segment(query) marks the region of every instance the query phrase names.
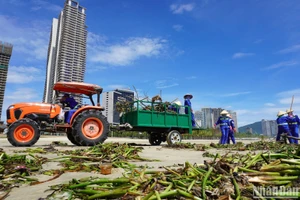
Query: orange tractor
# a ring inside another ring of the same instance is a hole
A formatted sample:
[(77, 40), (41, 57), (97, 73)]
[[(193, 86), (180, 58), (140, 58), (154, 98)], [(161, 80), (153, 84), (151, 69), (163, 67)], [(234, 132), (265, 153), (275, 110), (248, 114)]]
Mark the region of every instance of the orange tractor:
[[(101, 112), (105, 109), (100, 106), (100, 95), (103, 89), (98, 85), (74, 82), (57, 82), (53, 88), (57, 98), (60, 93), (68, 93), (81, 96), (81, 97), (90, 99), (92, 105), (80, 105), (75, 109), (63, 109), (59, 104), (39, 103), (17, 103), (9, 106), (7, 110), (7, 137), (9, 142), (14, 146), (32, 146), (38, 141), (41, 132), (65, 132), (69, 140), (74, 144), (80, 146), (93, 146), (103, 142), (107, 139), (109, 132), (109, 124), (106, 118)], [(93, 95), (97, 95), (96, 105), (94, 104)], [(68, 120), (62, 120), (60, 116), (68, 116)]]

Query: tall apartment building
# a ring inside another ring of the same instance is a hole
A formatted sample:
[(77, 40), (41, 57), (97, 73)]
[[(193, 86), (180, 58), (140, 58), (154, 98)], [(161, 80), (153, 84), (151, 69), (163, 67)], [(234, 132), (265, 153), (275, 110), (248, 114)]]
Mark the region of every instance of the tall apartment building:
[[(202, 115), (201, 127), (206, 128), (212, 128), (218, 119), (222, 110), (225, 110), (222, 108), (203, 108), (201, 109)], [(235, 121), (235, 125), (237, 130), (238, 130), (237, 116), (236, 112), (230, 110), (226, 110), (231, 114), (233, 120)]]
[(13, 45), (8, 43), (3, 43), (5, 42), (0, 41), (0, 119), (1, 119), (4, 96), (6, 85), (7, 76), (8, 72), (9, 63), (12, 53)]
[(116, 103), (119, 102), (133, 101), (134, 99), (134, 92), (130, 90), (120, 89), (115, 89), (117, 90), (106, 92), (105, 91), (102, 95), (102, 106), (106, 109), (102, 112), (104, 116), (107, 117), (108, 122), (112, 124), (119, 124), (120, 122), (120, 114), (117, 110), (116, 112)]
[[(43, 102), (50, 103), (54, 100), (53, 86), (56, 82), (60, 81), (64, 81), (68, 82), (72, 81), (79, 82), (83, 82), (86, 66), (86, 48), (87, 32), (85, 23), (86, 19), (86, 8), (80, 6), (78, 2), (74, 0), (66, 0), (65, 2), (64, 9), (60, 12), (59, 19), (53, 18), (48, 51), (47, 64), (45, 85), (44, 92)], [(81, 97), (75, 97), (76, 100), (81, 103)]]
[(201, 127), (202, 127), (203, 119), (203, 112), (201, 111), (195, 111), (194, 115), (195, 117), (196, 125), (200, 126)]
[(278, 129), (277, 123), (276, 120), (264, 120), (264, 118), (261, 122), (262, 130), (262, 134), (267, 136), (272, 137), (276, 135), (277, 135)]

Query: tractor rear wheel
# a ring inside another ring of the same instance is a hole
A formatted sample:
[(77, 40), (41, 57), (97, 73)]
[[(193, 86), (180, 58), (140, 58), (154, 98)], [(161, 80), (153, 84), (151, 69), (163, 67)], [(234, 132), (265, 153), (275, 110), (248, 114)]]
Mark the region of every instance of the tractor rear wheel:
[(167, 141), (168, 145), (172, 145), (176, 143), (180, 143), (182, 139), (182, 137), (179, 131), (175, 130), (172, 130), (172, 132), (171, 130), (167, 136)]
[(158, 133), (149, 133), (149, 143), (154, 146), (156, 145), (160, 145), (162, 141), (162, 138), (160, 134)]
[(19, 120), (10, 125), (8, 129), (7, 136), (8, 141), (14, 146), (20, 147), (21, 146), (31, 146), (35, 144), (38, 140), (40, 136), (40, 132), (38, 124), (34, 121), (30, 119), (26, 118)]
[(107, 139), (109, 132), (109, 125), (105, 116), (102, 115), (101, 111), (92, 109), (88, 110), (86, 110), (81, 113), (74, 119), (72, 135), (76, 143), (81, 146), (93, 146), (103, 142)]

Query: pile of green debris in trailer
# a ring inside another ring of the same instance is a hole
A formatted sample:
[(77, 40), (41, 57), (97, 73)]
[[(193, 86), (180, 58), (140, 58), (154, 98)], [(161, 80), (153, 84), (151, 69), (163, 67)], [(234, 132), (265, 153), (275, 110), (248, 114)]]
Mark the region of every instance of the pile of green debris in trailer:
[[(298, 146), (286, 144), (280, 144), (268, 142), (257, 142), (246, 146), (241, 150), (242, 146), (226, 146), (210, 145), (206, 148), (199, 148), (204, 151), (203, 155), (209, 157), (204, 163), (197, 163), (193, 164), (186, 161), (183, 166), (176, 169), (175, 170), (165, 166), (163, 170), (155, 171), (143, 166), (137, 166), (129, 162), (134, 160), (145, 161), (152, 161), (141, 157), (137, 154), (142, 151), (143, 147), (135, 147), (127, 144), (109, 143), (85, 149), (81, 149), (70, 151), (56, 151), (52, 149), (51, 151), (60, 154), (59, 158), (47, 159), (32, 154), (36, 152), (40, 154), (46, 153), (52, 148), (46, 149), (29, 149), (23, 153), (27, 156), (21, 155), (9, 156), (2, 151), (0, 161), (1, 185), (0, 190), (8, 192), (12, 186), (11, 184), (29, 182), (33, 185), (41, 182), (30, 178), (30, 175), (38, 171), (42, 173), (41, 164), (55, 160), (61, 162), (64, 168), (54, 173), (52, 179), (67, 171), (92, 171), (99, 172), (99, 162), (109, 162), (115, 167), (125, 168), (125, 172), (122, 177), (113, 179), (103, 178), (95, 178), (91, 177), (80, 179), (74, 179), (69, 182), (51, 186), (50, 190), (53, 191), (46, 199), (52, 200), (61, 199), (178, 199), (253, 199), (253, 195), (259, 198), (263, 199), (264, 197), (261, 190), (258, 190), (259, 186), (266, 188), (270, 186), (279, 188), (281, 186), (298, 188), (300, 183), (299, 175), (300, 173), (300, 157)], [(236, 148), (236, 150), (244, 151), (246, 147), (250, 149), (255, 148), (266, 150), (265, 152), (255, 153), (246, 152), (240, 153), (236, 151), (233, 153), (222, 155), (217, 154), (213, 155), (205, 151), (207, 148)], [(275, 196), (287, 199), (286, 197), (292, 198), (291, 193), (278, 191)], [(175, 145), (168, 148), (195, 148), (190, 144), (186, 145)], [(298, 198), (299, 193), (292, 193), (294, 198)]]

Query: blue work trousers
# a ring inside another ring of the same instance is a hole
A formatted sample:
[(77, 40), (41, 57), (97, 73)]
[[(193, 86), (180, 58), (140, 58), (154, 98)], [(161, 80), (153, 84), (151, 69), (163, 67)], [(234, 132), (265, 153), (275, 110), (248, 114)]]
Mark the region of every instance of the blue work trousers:
[[(295, 126), (290, 126), (290, 130), (291, 134), (293, 137), (297, 137), (298, 139), (299, 135), (299, 126), (297, 125)], [(295, 144), (298, 144), (298, 140), (294, 139), (293, 140)]]
[[(281, 137), (281, 134), (286, 133), (287, 133), (288, 136), (292, 136), (291, 135), (289, 128), (286, 126), (278, 126), (278, 133), (276, 139), (276, 141), (279, 141)], [(288, 138), (288, 139), (290, 143), (294, 143), (294, 140), (290, 138)]]
[(234, 132), (233, 131), (229, 129), (228, 138), (227, 143), (230, 144), (230, 140), (232, 140), (233, 144), (237, 143), (235, 141)]
[(229, 127), (224, 126), (223, 128), (221, 125), (220, 129), (222, 134), (220, 143), (222, 144), (226, 144), (228, 140), (229, 129), (230, 131)]
[(191, 112), (191, 114), (192, 126), (195, 127), (196, 126), (195, 122), (194, 113)]

